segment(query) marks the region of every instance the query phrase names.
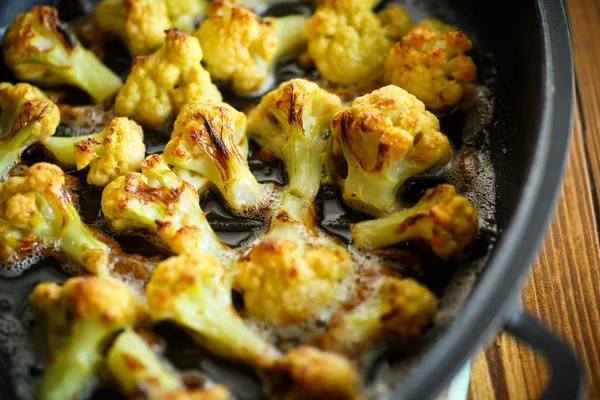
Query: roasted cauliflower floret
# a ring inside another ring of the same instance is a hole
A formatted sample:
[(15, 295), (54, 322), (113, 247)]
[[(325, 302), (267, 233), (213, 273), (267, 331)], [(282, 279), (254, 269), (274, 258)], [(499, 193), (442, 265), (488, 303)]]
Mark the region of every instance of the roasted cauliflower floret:
[(286, 357), (286, 366), (292, 383), (290, 389), (285, 393), (284, 400), (327, 400), (331, 399), (344, 400), (356, 400), (361, 399), (360, 392), (360, 381), (356, 370), (348, 360), (338, 355), (321, 351), (310, 346), (302, 345), (289, 352)]
[(147, 55), (153, 52), (163, 44), (165, 39), (165, 31), (172, 27), (167, 6), (164, 0), (102, 0), (95, 9), (94, 18), (98, 26), (102, 31), (112, 33), (121, 39), (127, 47), (133, 56)]
[(313, 201), (319, 189), (323, 167), (322, 159), (326, 142), (327, 131), (333, 114), (342, 108), (342, 103), (339, 97), (322, 89), (315, 83), (301, 79), (294, 79), (282, 84), (276, 89), (263, 96), (259, 105), (249, 113), (247, 130), (249, 137), (255, 140), (260, 146), (273, 152), (285, 164), (288, 180), (288, 191), (292, 194), (308, 201)]
[(230, 0), (216, 0), (210, 4), (207, 17), (200, 25), (195, 35), (199, 40), (204, 53), (204, 64), (214, 79), (231, 82), (233, 89), (240, 94), (250, 93), (259, 90), (266, 80), (273, 65), (278, 58), (285, 57), (300, 49), (302, 45), (302, 33), (307, 17), (300, 15), (294, 15), (283, 17), (262, 19), (244, 6), (234, 5)]
[(243, 296), (245, 308), (251, 316), (275, 325), (292, 325), (325, 316), (347, 295), (343, 289), (344, 282), (353, 274), (353, 265), (351, 255), (340, 246), (328, 243), (311, 243), (302, 241), (276, 238), (268, 235), (261, 242), (243, 255), (237, 262), (233, 287)]
[(381, 81), (383, 77), (383, 68), (386, 57), (393, 43), (387, 36), (382, 22), (373, 11), (375, 0), (322, 0), (312, 17), (308, 21), (304, 29), (304, 37), (308, 42), (308, 53), (323, 78), (331, 83), (345, 85), (355, 85)]
[(104, 358), (104, 352), (107, 342), (113, 334), (126, 327), (135, 325), (144, 315), (142, 307), (126, 286), (111, 280), (91, 276), (72, 278), (66, 281), (63, 286), (53, 283), (42, 283), (37, 285), (29, 298), (31, 305), (41, 316), (46, 330), (48, 345), (48, 363), (40, 387), (39, 398), (43, 400), (52, 400), (73, 399), (88, 384), (90, 379), (101, 366)]
[(87, 92), (95, 101), (99, 102), (113, 96), (122, 86), (122, 80), (101, 62), (92, 52), (85, 49), (73, 34), (58, 20), (58, 12), (55, 8), (46, 6), (36, 6), (26, 13), (19, 14), (13, 22), (6, 29), (3, 39), (3, 52), (5, 63), (13, 72), (18, 79), (42, 85), (51, 85), (66, 84), (76, 86)]
[(176, 120), (173, 133), (163, 152), (163, 159), (175, 167), (174, 172), (182, 179), (186, 180), (202, 193), (211, 185), (216, 186), (232, 208), (238, 210), (258, 207), (262, 202), (262, 188), (252, 174), (246, 161), (248, 150), (248, 144), (245, 133), (247, 122), (245, 114), (237, 111), (226, 103), (193, 102), (184, 107)]
[(377, 13), (377, 16), (380, 20), (382, 24), (385, 36), (394, 42), (401, 40), (415, 25), (413, 21), (404, 9), (396, 5), (391, 5)]
[[(344, 201), (348, 204), (375, 215), (387, 214), (397, 208), (396, 199), (397, 190), (408, 178), (448, 162), (451, 157), (451, 148), (448, 139), (441, 133), (438, 119), (425, 109), (424, 105), (412, 95), (400, 88), (390, 85), (354, 100), (352, 106), (339, 112), (333, 117), (331, 125), (332, 133), (328, 158), (334, 179), (341, 181)], [(341, 156), (347, 164), (347, 177), (340, 176), (331, 165), (336, 163)]]
[(131, 329), (127, 329), (119, 335), (110, 348), (107, 357), (107, 366), (112, 376), (118, 383), (121, 389), (128, 398), (133, 399), (145, 398), (149, 400), (230, 400), (228, 389), (220, 385), (214, 385), (190, 389), (186, 388), (181, 376), (172, 368), (170, 364), (157, 354), (147, 342), (141, 336)]
[(413, 29), (399, 42), (390, 50), (385, 67), (385, 82), (401, 87), (414, 95), (426, 105), (430, 110), (439, 110), (445, 107), (453, 106), (470, 99), (474, 93), (474, 85), (477, 75), (477, 68), (471, 57), (465, 55), (473, 48), (471, 40), (462, 32), (454, 30), (450, 31), (451, 27), (435, 21), (429, 21), (422, 26), (418, 26)]
[(163, 125), (174, 120), (185, 104), (193, 101), (210, 100), (221, 101), (222, 97), (218, 89), (211, 81), (209, 73), (202, 67), (201, 63), (203, 54), (197, 39), (173, 29), (167, 32), (165, 42), (161, 48), (151, 55), (146, 57), (135, 57), (131, 72), (116, 98), (115, 109), (117, 114), (130, 117), (145, 126)]
[(74, 205), (65, 184), (65, 176), (60, 168), (51, 164), (39, 163), (30, 167), (23, 176), (11, 177), (0, 186), (0, 257), (3, 261), (14, 262), (31, 253), (45, 249), (58, 251), (77, 263), (86, 271), (99, 275), (107, 275), (109, 267), (109, 247), (97, 238), (82, 221)]
[(415, 206), (399, 211), (380, 219), (361, 222), (351, 226), (353, 239), (357, 246), (370, 249), (375, 248), (381, 248), (407, 241), (423, 242), (428, 244), (436, 255), (444, 259), (456, 257), (472, 242), (476, 234), (478, 225), (477, 213), (467, 199), (457, 194), (455, 188), (448, 184), (442, 184), (426, 191), (424, 195)]
[(12, 84), (5, 82), (0, 82), (0, 177), (19, 160), (22, 152), (30, 145), (35, 142), (40, 141), (54, 134), (57, 127), (60, 122), (60, 114), (57, 106), (51, 101), (37, 88), (25, 83)]
[(205, 13), (209, 1), (205, 0), (165, 0), (169, 12), (169, 16), (174, 27), (179, 29), (186, 33), (190, 33), (194, 30), (194, 26), (197, 18)]
[(169, 320), (187, 329), (192, 336), (211, 351), (217, 354), (246, 362), (260, 367), (267, 368), (282, 360), (282, 355), (272, 346), (247, 327), (234, 309), (231, 299), (231, 284), (229, 275), (215, 257), (201, 254), (187, 254), (167, 259), (158, 264), (146, 288), (146, 296), (152, 320)]
[(382, 284), (376, 292), (377, 296), (372, 300), (359, 305), (356, 309), (346, 314), (341, 314), (334, 316), (328, 329), (325, 333), (314, 340), (313, 344), (321, 348), (351, 355), (355, 355), (374, 344), (381, 342), (387, 342), (391, 343), (415, 338), (419, 336), (424, 328), (431, 323), (436, 311), (436, 297), (424, 286), (409, 278), (402, 279), (391, 277), (383, 278)]
[(76, 166), (78, 170), (89, 166), (90, 170), (87, 177), (87, 182), (92, 185), (103, 187), (116, 178), (139, 170), (141, 164), (145, 157), (145, 150), (144, 137), (142, 129), (138, 124), (127, 118), (122, 117), (113, 119), (104, 130), (96, 134), (80, 137), (53, 137), (46, 139), (43, 143), (46, 148), (51, 151), (57, 160), (62, 164), (68, 166)]
[(157, 234), (170, 248), (174, 253), (199, 252), (220, 255), (226, 254), (229, 250), (217, 237), (210, 226), (199, 204), (199, 196), (196, 190), (188, 183), (178, 178), (158, 155), (151, 155), (141, 164), (141, 173), (133, 173), (119, 177), (107, 185), (102, 194), (101, 207), (105, 216), (110, 222), (113, 228), (119, 231), (140, 228), (149, 230)]

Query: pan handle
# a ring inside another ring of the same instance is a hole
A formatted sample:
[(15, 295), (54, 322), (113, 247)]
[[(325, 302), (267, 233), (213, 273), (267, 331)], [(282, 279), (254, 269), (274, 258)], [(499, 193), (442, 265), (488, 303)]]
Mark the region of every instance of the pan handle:
[(536, 320), (522, 310), (518, 309), (511, 314), (505, 325), (505, 330), (512, 335), (524, 342), (546, 358), (551, 370), (551, 378), (548, 386), (542, 395), (540, 400), (566, 400), (582, 398), (582, 376), (579, 364), (570, 346), (556, 337)]

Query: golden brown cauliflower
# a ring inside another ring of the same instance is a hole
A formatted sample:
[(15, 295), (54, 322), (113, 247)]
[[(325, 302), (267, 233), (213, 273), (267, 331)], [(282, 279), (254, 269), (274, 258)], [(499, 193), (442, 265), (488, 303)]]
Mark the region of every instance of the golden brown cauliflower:
[(207, 0), (165, 0), (173, 27), (177, 28), (186, 33), (192, 33), (196, 19), (205, 12), (209, 1)]
[(360, 392), (360, 381), (356, 370), (350, 362), (342, 356), (321, 351), (311, 346), (303, 345), (292, 350), (286, 356), (286, 366), (292, 383), (290, 388), (284, 396), (284, 400), (356, 400), (361, 399)]
[(216, 186), (232, 208), (238, 210), (258, 207), (263, 201), (261, 186), (251, 172), (247, 163), (248, 143), (246, 136), (246, 116), (225, 103), (209, 102), (191, 102), (184, 107), (176, 120), (173, 133), (163, 152), (163, 159), (175, 167), (174, 172), (182, 179), (187, 181), (202, 193), (212, 185)]
[(22, 152), (32, 143), (43, 140), (53, 135), (60, 121), (60, 114), (57, 106), (50, 100), (37, 88), (25, 83), (11, 84), (7, 82), (0, 82), (0, 182), (4, 173), (19, 160)]
[(103, 187), (119, 176), (123, 176), (140, 170), (140, 165), (145, 157), (145, 146), (142, 128), (135, 122), (123, 117), (112, 119), (101, 133), (78, 137), (54, 137), (46, 139), (43, 143), (46, 148), (51, 151), (57, 160), (65, 166), (76, 166), (78, 170), (89, 166), (90, 170), (87, 176), (87, 182), (92, 185)]
[(65, 175), (59, 167), (46, 163), (38, 163), (30, 167), (23, 176), (15, 176), (10, 178), (0, 186), (0, 262), (17, 262), (34, 253), (46, 250), (63, 254), (89, 272), (98, 275), (107, 275), (109, 271), (109, 247), (97, 238), (82, 221), (74, 205), (70, 194), (65, 185)]
[(153, 52), (163, 44), (165, 39), (165, 31), (172, 27), (167, 6), (164, 0), (102, 0), (95, 9), (94, 19), (101, 30), (117, 35), (125, 44), (133, 56), (147, 55)]
[(307, 18), (301, 15), (295, 15), (277, 18), (268, 18), (262, 19), (247, 8), (234, 4), (228, 0), (215, 0), (210, 5), (207, 17), (201, 24), (195, 35), (199, 40), (204, 53), (204, 64), (214, 79), (231, 82), (233, 89), (240, 94), (250, 93), (259, 90), (267, 78), (274, 62), (279, 58), (286, 56), (298, 49), (302, 43), (302, 31)]
[[(304, 36), (308, 43), (308, 53), (323, 78), (332, 83), (346, 85), (355, 85), (381, 81), (383, 77), (383, 67), (387, 55), (394, 42), (385, 35), (389, 33), (395, 35), (393, 27), (385, 30), (382, 22), (373, 11), (375, 0), (322, 0), (315, 12), (304, 28)], [(387, 14), (383, 14), (382, 19), (387, 20)]]
[(352, 355), (358, 354), (363, 350), (379, 342), (396, 342), (418, 337), (424, 328), (432, 322), (438, 303), (435, 296), (428, 288), (409, 278), (401, 279), (393, 277), (386, 277), (376, 292), (375, 298), (361, 304), (349, 313), (336, 315), (325, 333), (314, 340), (313, 344), (320, 348), (336, 351)]
[[(328, 158), (330, 173), (334, 179), (341, 182), (344, 200), (350, 205), (375, 215), (385, 214), (393, 211), (397, 208), (396, 195), (399, 188), (408, 178), (448, 162), (452, 153), (449, 141), (441, 132), (438, 119), (424, 108), (423, 103), (401, 88), (390, 85), (354, 100), (352, 106), (335, 114), (331, 122), (332, 134)], [(347, 165), (347, 176), (340, 175), (335, 166), (341, 157)]]
[(42, 283), (37, 285), (29, 298), (31, 305), (41, 315), (47, 332), (48, 344), (48, 363), (40, 387), (40, 399), (74, 399), (85, 388), (91, 378), (102, 366), (105, 348), (113, 335), (124, 328), (133, 326), (145, 316), (142, 306), (128, 288), (121, 283), (98, 277), (87, 276), (68, 279), (62, 286), (55, 283)]
[(398, 43), (391, 49), (387, 58), (385, 68), (385, 82), (403, 88), (414, 95), (426, 105), (430, 110), (438, 110), (469, 100), (474, 95), (474, 85), (477, 75), (477, 67), (471, 58), (465, 54), (472, 49), (472, 42), (462, 31), (447, 31), (452, 28), (437, 21), (430, 21), (413, 29)]
[(152, 55), (145, 57), (136, 57), (131, 72), (116, 98), (115, 109), (118, 115), (128, 116), (144, 126), (151, 126), (162, 125), (174, 120), (184, 105), (192, 101), (209, 100), (221, 101), (222, 97), (218, 89), (211, 81), (209, 73), (202, 67), (201, 62), (203, 54), (197, 39), (173, 29), (168, 31), (164, 45)]
[(478, 224), (477, 213), (467, 199), (457, 194), (455, 188), (448, 184), (442, 184), (428, 190), (415, 206), (394, 213), (381, 219), (361, 222), (352, 226), (353, 241), (360, 247), (367, 248), (381, 248), (407, 241), (426, 242), (437, 256), (444, 259), (458, 256), (473, 240), (477, 231)]
[(342, 289), (345, 279), (352, 275), (353, 265), (351, 255), (344, 249), (332, 243), (315, 244), (267, 236), (257, 245), (239, 259), (236, 265), (234, 288), (243, 296), (245, 308), (251, 316), (267, 322), (279, 325), (293, 325), (324, 316), (346, 295)]

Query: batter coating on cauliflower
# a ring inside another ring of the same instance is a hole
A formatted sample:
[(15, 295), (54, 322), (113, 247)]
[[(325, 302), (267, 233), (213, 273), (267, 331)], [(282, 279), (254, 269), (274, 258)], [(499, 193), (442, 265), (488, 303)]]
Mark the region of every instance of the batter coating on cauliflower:
[(204, 53), (204, 63), (214, 80), (231, 82), (233, 89), (240, 94), (246, 94), (259, 90), (267, 78), (274, 62), (279, 58), (289, 55), (298, 49), (302, 44), (302, 33), (307, 17), (300, 15), (294, 15), (277, 18), (268, 18), (262, 19), (244, 6), (235, 5), (228, 0), (217, 0), (210, 4), (207, 17), (201, 24), (195, 35), (199, 40)]
[[(397, 208), (396, 195), (399, 188), (408, 178), (448, 162), (452, 153), (448, 138), (441, 133), (438, 119), (424, 108), (423, 103), (401, 88), (390, 85), (354, 100), (352, 106), (337, 113), (331, 121), (332, 134), (328, 156), (330, 173), (334, 179), (341, 183), (343, 198), (347, 204), (375, 215), (382, 215), (392, 212)], [(341, 157), (347, 165), (347, 176), (340, 175), (335, 166)]]
[(177, 118), (171, 139), (167, 144), (163, 153), (163, 159), (171, 165), (175, 166), (174, 171), (180, 178), (189, 182), (201, 193), (207, 190), (210, 185), (216, 186), (232, 208), (238, 210), (258, 207), (262, 202), (262, 189), (250, 170), (246, 160), (248, 152), (248, 142), (246, 136), (246, 116), (225, 103), (192, 102), (186, 105)]
[(387, 58), (385, 68), (385, 82), (401, 87), (414, 95), (425, 104), (428, 109), (436, 110), (457, 105), (472, 98), (474, 93), (474, 85), (477, 75), (477, 67), (471, 58), (465, 54), (473, 48), (471, 40), (462, 32), (453, 30), (449, 31), (453, 27), (431, 20), (414, 28), (404, 38), (391, 49)]
[(162, 125), (174, 120), (185, 104), (193, 101), (210, 100), (221, 101), (222, 97), (218, 89), (211, 81), (209, 73), (203, 68), (201, 64), (203, 53), (198, 41), (195, 37), (186, 35), (174, 29), (168, 31), (164, 44), (158, 51), (148, 57), (136, 57), (131, 72), (116, 98), (115, 111), (120, 115), (129, 117), (135, 120), (143, 126), (153, 126)]
[(67, 166), (76, 166), (78, 170), (89, 166), (90, 170), (87, 176), (87, 182), (92, 185), (103, 187), (119, 176), (123, 176), (140, 170), (140, 165), (145, 157), (144, 135), (141, 127), (136, 122), (123, 117), (112, 119), (103, 131), (99, 133), (80, 137), (54, 137), (46, 139), (43, 143), (46, 148), (51, 151), (60, 163)]
[(336, 315), (325, 333), (313, 340), (313, 344), (317, 347), (350, 355), (356, 355), (365, 349), (379, 342), (391, 342), (417, 338), (424, 328), (431, 323), (437, 308), (437, 300), (435, 296), (429, 289), (412, 279), (407, 278), (401, 279), (393, 277), (386, 277), (376, 292), (378, 297), (360, 305), (349, 313)]
[(53, 135), (60, 122), (60, 115), (58, 107), (37, 88), (25, 83), (12, 84), (5, 82), (0, 82), (0, 181), (3, 174), (19, 160), (22, 152), (31, 144)]
[(23, 176), (11, 177), (0, 186), (0, 261), (17, 262), (36, 252), (47, 250), (59, 252), (78, 264), (85, 270), (91, 273), (103, 276), (109, 274), (109, 247), (97, 238), (82, 221), (65, 185), (65, 175), (59, 167), (46, 163), (38, 163), (30, 167)]
[[(308, 53), (323, 78), (331, 83), (343, 85), (355, 85), (381, 81), (383, 77), (383, 67), (387, 55), (394, 42), (388, 38), (382, 22), (373, 11), (375, 0), (322, 0), (315, 12), (306, 25), (304, 31), (304, 37), (308, 42)], [(383, 20), (388, 17), (384, 13)], [(392, 36), (395, 29), (391, 29)]]
[(381, 248), (406, 241), (426, 242), (436, 255), (441, 258), (446, 259), (458, 256), (474, 239), (478, 226), (477, 213), (467, 199), (457, 194), (455, 188), (448, 184), (442, 184), (428, 190), (415, 206), (399, 211), (381, 219), (360, 222), (351, 226), (353, 239), (357, 246), (368, 249)]
[(157, 234), (170, 248), (173, 252), (179, 254), (191, 252), (198, 252), (223, 256), (227, 254), (229, 249), (217, 237), (210, 226), (200, 206), (198, 193), (190, 184), (178, 178), (159, 155), (150, 155), (141, 165), (141, 173), (132, 173), (126, 176), (120, 176), (106, 186), (102, 194), (101, 208), (104, 214), (114, 228), (119, 231), (138, 228), (147, 229)]
[(353, 270), (352, 258), (346, 250), (334, 244), (315, 244), (272, 237), (267, 235), (262, 241), (239, 259), (236, 265), (236, 273), (233, 287), (243, 296), (245, 308), (251, 316), (275, 325), (293, 325), (323, 316), (342, 300), (341, 288), (346, 278), (352, 274)]
[(165, 31), (172, 27), (167, 6), (164, 0), (102, 0), (95, 9), (94, 18), (100, 30), (114, 34), (122, 40), (133, 56), (147, 55), (153, 52), (161, 46), (165, 39)]

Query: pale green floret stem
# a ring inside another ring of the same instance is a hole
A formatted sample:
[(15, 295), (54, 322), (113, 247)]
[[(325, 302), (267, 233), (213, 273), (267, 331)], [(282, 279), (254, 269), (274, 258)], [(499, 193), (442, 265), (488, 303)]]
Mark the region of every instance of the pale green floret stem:
[(92, 134), (90, 135), (71, 137), (57, 137), (53, 136), (46, 139), (42, 142), (45, 148), (51, 152), (59, 163), (65, 166), (77, 166), (77, 160), (75, 154), (75, 144), (77, 143), (97, 136), (97, 134)]
[[(128, 329), (119, 335), (111, 347), (107, 356), (107, 364), (111, 373), (127, 396), (132, 396), (136, 395), (141, 383), (156, 387), (166, 392), (185, 388), (184, 387), (177, 373), (156, 354), (145, 340), (133, 330)], [(135, 360), (135, 368), (130, 367), (131, 359)]]
[(272, 222), (266, 236), (282, 239), (292, 240), (296, 241), (303, 234), (309, 233), (309, 229), (314, 223), (314, 216), (312, 206), (304, 200), (286, 192), (282, 196), (279, 212)]
[(319, 189), (322, 176), (322, 154), (326, 142), (319, 137), (313, 139), (306, 137), (302, 128), (295, 124), (291, 126), (290, 138), (287, 142), (284, 149), (284, 160), (289, 182), (288, 187), (289, 192), (301, 198), (309, 201), (313, 201), (317, 194)]
[(278, 38), (278, 46), (276, 56), (275, 58), (285, 57), (293, 54), (301, 50), (303, 43), (303, 33), (308, 17), (304, 15), (290, 15), (276, 18), (268, 18), (266, 19), (272, 21), (272, 24)]
[(102, 360), (101, 345), (108, 333), (107, 328), (99, 323), (91, 321), (78, 323), (74, 326), (69, 339), (60, 351), (52, 355), (51, 360), (46, 369), (40, 388), (40, 400), (58, 400), (73, 399), (89, 382), (90, 378), (99, 367)]
[(26, 126), (11, 137), (6, 143), (2, 143), (0, 149), (0, 177), (8, 171), (8, 169), (16, 164), (20, 157), (22, 150), (24, 150), (23, 145), (31, 136), (36, 127), (36, 123), (33, 123)]
[(400, 242), (415, 239), (416, 230), (406, 230), (398, 231), (398, 227), (405, 221), (412, 216), (417, 214), (413, 209), (409, 209), (396, 212), (386, 217), (378, 219), (360, 222), (352, 226), (353, 238), (356, 243), (362, 247), (367, 248), (384, 248)]
[(94, 54), (94, 53), (81, 47), (72, 54), (72, 63), (73, 67), (69, 69), (65, 69), (64, 75), (66, 80), (70, 83), (81, 88), (89, 94), (93, 98), (95, 102), (100, 102), (113, 96), (117, 93), (123, 84), (122, 79), (100, 61)]

